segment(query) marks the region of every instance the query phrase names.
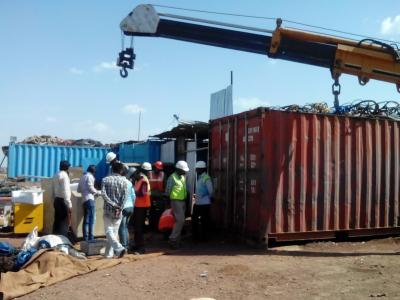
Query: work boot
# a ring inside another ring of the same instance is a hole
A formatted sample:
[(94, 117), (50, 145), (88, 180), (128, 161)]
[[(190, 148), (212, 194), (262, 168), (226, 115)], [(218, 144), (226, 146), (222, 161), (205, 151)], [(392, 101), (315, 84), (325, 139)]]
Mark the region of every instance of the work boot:
[(132, 247), (131, 249), (131, 253), (135, 254), (136, 255), (141, 255), (146, 253), (146, 251), (144, 247)]
[(126, 253), (127, 251), (124, 247), (123, 249), (116, 253), (118, 258), (122, 258)]
[(175, 241), (173, 241), (169, 240), (168, 245), (169, 243), (170, 248), (174, 250), (179, 249), (179, 242)]

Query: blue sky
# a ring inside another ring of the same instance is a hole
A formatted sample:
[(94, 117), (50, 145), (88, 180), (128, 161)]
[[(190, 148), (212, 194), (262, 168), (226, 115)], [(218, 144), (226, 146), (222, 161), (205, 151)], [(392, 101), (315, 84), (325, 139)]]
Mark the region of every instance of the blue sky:
[[(331, 82), (329, 70), (295, 63), (269, 59), (265, 56), (157, 38), (135, 38), (136, 68), (127, 79), (120, 78), (118, 71), (113, 65), (121, 46), (119, 23), (140, 1), (98, 1), (2, 0), (0, 4), (0, 102), (1, 106), (0, 129), (0, 145), (7, 145), (10, 136), (17, 136), (20, 141), (27, 136), (46, 134), (67, 138), (93, 138), (106, 142), (115, 142), (137, 138), (138, 122), (138, 111), (142, 111), (142, 137), (168, 129), (175, 113), (185, 120), (208, 120), (210, 94), (226, 86), (229, 82), (229, 71), (234, 70), (234, 112), (262, 105), (283, 105), (325, 101), (332, 105)], [(400, 40), (400, 6), (397, 0), (331, 1), (161, 1), (153, 0), (154, 4), (159, 4), (253, 15), (276, 17), (383, 38)], [(400, 100), (393, 84), (372, 81), (364, 87), (359, 86), (356, 77), (341, 76), (342, 89), (341, 102), (348, 102), (357, 99)], [(163, 12), (169, 12), (240, 24), (274, 29), (274, 22), (182, 12), (159, 8)]]

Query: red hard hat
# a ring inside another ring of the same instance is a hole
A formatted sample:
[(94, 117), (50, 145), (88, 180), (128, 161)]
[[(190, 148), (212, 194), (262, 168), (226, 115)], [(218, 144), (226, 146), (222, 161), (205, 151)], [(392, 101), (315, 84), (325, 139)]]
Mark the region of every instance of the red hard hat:
[(154, 163), (154, 167), (159, 170), (163, 170), (163, 163), (161, 161), (157, 161)]

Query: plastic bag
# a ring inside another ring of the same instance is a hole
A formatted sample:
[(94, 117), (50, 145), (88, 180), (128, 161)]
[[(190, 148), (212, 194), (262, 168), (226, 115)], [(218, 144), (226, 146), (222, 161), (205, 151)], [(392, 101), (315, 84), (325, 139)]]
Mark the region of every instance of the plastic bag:
[(24, 251), (29, 251), (27, 250), (31, 248), (36, 246), (39, 239), (38, 234), (38, 228), (36, 225), (32, 232), (28, 235), (21, 247), (21, 250)]
[(0, 245), (0, 256), (9, 256), (14, 255), (18, 252), (16, 248), (10, 244), (6, 242), (2, 242), (1, 240)]
[(57, 245), (56, 248), (60, 251), (66, 254), (79, 259), (85, 260), (87, 259), (85, 254), (74, 249), (71, 245), (61, 244), (59, 245)]
[(33, 247), (32, 247), (28, 249), (29, 250), (19, 252), (19, 253), (17, 256), (17, 258), (15, 264), (16, 268), (20, 269), (24, 265), (26, 264), (33, 255), (33, 254), (37, 252), (37, 249)]
[(39, 238), (38, 239), (34, 246), (38, 248), (40, 248), (40, 245), (43, 245), (48, 246), (43, 248), (53, 248), (59, 245), (72, 245), (72, 244), (68, 238), (62, 235), (46, 235)]

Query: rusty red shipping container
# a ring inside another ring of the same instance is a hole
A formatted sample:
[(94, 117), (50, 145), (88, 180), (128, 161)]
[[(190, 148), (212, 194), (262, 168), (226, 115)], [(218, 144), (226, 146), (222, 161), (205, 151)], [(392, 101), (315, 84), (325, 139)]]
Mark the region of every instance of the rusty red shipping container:
[(261, 108), (212, 121), (210, 136), (210, 173), (214, 181), (216, 200), (212, 209), (212, 217), (217, 226), (230, 230), (243, 238), (259, 243), (267, 243), (269, 239), (282, 240), (317, 239), (339, 236), (370, 235), (393, 233), (400, 233), (399, 202), (400, 171), (399, 167), (400, 159), (400, 123), (392, 120), (360, 118), (321, 114), (314, 114), (280, 111)]

